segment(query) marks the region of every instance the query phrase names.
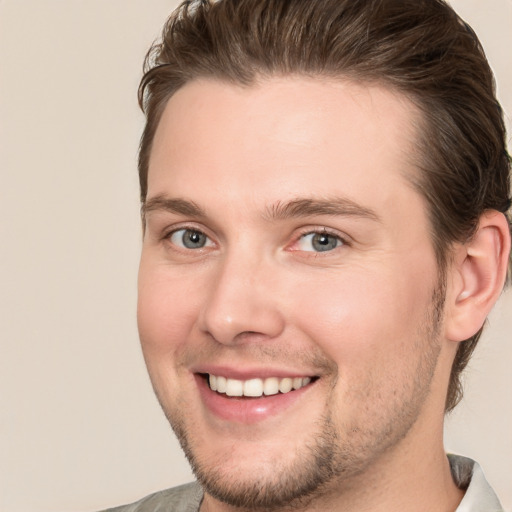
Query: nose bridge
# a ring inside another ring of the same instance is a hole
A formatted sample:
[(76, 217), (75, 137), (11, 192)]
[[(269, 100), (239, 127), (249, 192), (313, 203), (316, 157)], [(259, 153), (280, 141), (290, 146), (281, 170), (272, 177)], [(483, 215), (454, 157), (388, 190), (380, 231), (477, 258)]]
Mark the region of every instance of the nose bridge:
[[(276, 302), (271, 278), (270, 263), (259, 252), (233, 250), (225, 255), (218, 263), (216, 279), (213, 280), (201, 316), (201, 329), (209, 334), (217, 341), (224, 344), (235, 344), (242, 340), (258, 337), (262, 339), (276, 337), (283, 328), (283, 319)], [(240, 336), (250, 334), (251, 336)]]

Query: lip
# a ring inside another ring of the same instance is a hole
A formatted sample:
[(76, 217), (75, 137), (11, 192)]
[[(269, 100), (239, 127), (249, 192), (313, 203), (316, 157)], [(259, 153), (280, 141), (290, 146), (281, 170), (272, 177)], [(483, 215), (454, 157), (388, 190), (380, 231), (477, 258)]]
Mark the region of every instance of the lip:
[[(196, 372), (194, 376), (203, 403), (207, 410), (216, 417), (222, 420), (243, 424), (251, 424), (258, 423), (284, 412), (299, 400), (315, 385), (315, 381), (297, 390), (269, 396), (255, 397), (229, 397), (211, 390), (204, 375)], [(216, 375), (221, 375), (231, 378), (237, 378), (241, 380), (247, 380), (251, 378), (265, 378), (262, 371), (257, 373), (232, 371), (226, 372), (216, 369), (219, 373), (210, 372)], [(267, 376), (281, 376), (282, 372), (278, 375), (271, 373)], [(300, 376), (291, 374), (282, 377)]]
[(273, 377), (279, 378), (312, 377), (316, 375), (314, 371), (310, 373), (299, 372), (291, 370), (264, 368), (249, 368), (245, 367), (243, 370), (232, 367), (216, 365), (208, 365), (194, 368), (190, 371), (195, 374), (209, 374), (218, 376), (222, 376), (227, 378), (241, 380), (247, 380), (257, 378), (263, 379)]

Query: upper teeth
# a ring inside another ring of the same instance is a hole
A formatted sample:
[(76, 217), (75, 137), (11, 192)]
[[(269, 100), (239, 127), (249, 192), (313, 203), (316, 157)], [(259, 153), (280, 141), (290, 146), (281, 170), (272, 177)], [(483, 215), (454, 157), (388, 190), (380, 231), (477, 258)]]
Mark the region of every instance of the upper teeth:
[(256, 378), (243, 381), (241, 380), (227, 378), (209, 374), (209, 387), (214, 391), (231, 396), (261, 397), (263, 395), (276, 395), (278, 392), (285, 393), (302, 388), (311, 382), (311, 377), (282, 378), (272, 377), (264, 379)]

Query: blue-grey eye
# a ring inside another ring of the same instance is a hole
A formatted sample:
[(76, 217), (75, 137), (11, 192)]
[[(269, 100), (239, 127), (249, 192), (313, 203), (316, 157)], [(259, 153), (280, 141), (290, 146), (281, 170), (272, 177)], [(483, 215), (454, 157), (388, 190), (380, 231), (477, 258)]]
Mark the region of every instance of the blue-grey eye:
[(176, 245), (188, 249), (200, 249), (208, 246), (212, 244), (211, 240), (203, 233), (201, 231), (190, 229), (184, 228), (173, 232), (170, 238), (171, 242)]
[(312, 232), (304, 235), (299, 239), (298, 243), (300, 250), (308, 252), (323, 252), (330, 251), (344, 244), (343, 241), (338, 237), (332, 234), (325, 232)]

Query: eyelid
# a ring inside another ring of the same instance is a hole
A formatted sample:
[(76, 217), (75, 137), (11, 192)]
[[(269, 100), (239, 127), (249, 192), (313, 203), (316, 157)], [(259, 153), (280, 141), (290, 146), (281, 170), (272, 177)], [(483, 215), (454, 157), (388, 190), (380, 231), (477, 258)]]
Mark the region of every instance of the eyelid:
[(302, 228), (301, 229), (297, 238), (311, 233), (326, 234), (334, 236), (338, 238), (348, 245), (351, 241), (351, 238), (346, 234), (336, 229), (325, 226), (320, 225), (318, 226), (310, 226)]
[(196, 231), (205, 234), (208, 238), (213, 239), (208, 229), (203, 226), (197, 224), (193, 222), (183, 221), (185, 222), (180, 222), (167, 226), (161, 230), (161, 239), (168, 239), (174, 233), (181, 230), (185, 230)]
[(339, 249), (344, 246), (352, 246), (352, 239), (346, 234), (332, 228), (324, 226), (306, 226), (308, 227), (301, 228), (298, 233), (294, 238), (290, 245), (289, 250), (295, 251), (306, 252), (314, 252), (315, 256), (323, 253), (319, 252), (309, 251), (304, 251), (298, 248), (294, 248), (293, 246), (296, 246), (302, 237), (311, 234), (326, 234), (338, 238), (342, 243), (342, 245), (330, 251), (325, 251), (325, 255), (333, 252), (337, 249)]
[[(195, 252), (199, 253), (217, 245), (217, 243), (212, 235), (211, 235), (209, 230), (202, 226), (200, 226), (194, 223), (186, 222), (182, 222), (168, 227), (163, 230), (161, 236), (159, 237), (161, 242), (166, 242), (174, 248), (175, 250), (183, 252)], [(208, 241), (204, 247), (193, 249), (182, 247), (171, 241), (171, 237), (176, 233), (183, 230), (194, 231), (205, 235)]]

